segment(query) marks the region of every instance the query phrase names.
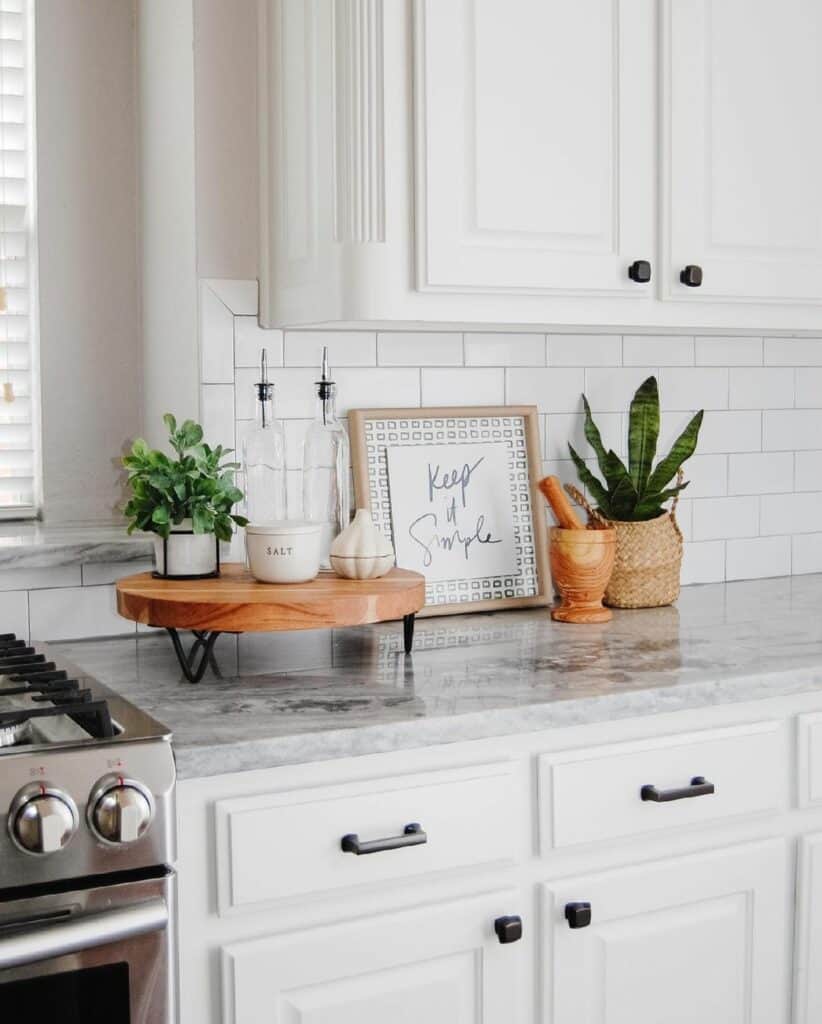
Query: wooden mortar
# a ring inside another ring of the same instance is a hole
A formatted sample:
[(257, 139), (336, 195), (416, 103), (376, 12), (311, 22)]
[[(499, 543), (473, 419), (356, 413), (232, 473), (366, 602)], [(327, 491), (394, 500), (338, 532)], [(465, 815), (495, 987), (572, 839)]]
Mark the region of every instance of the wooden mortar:
[(554, 583), (561, 596), (561, 604), (551, 611), (552, 618), (558, 621), (578, 623), (598, 623), (610, 621), (613, 612), (603, 606), (602, 601), (614, 565), (616, 535), (614, 529), (566, 529), (554, 527), (549, 530), (550, 543), (549, 548), (550, 566)]

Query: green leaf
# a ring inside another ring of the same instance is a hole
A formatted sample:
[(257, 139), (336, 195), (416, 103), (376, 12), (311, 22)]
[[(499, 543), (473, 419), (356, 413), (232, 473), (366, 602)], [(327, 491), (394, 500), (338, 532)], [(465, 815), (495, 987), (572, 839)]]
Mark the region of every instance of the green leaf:
[(192, 520), (193, 530), (195, 534), (200, 534), (213, 532), (215, 524), (215, 518), (213, 513), (203, 506), (196, 506), (192, 512)]
[(200, 425), (191, 420), (186, 420), (180, 429), (181, 440), (185, 449), (190, 449), (200, 444), (203, 437), (203, 431)]
[(169, 523), (169, 509), (164, 505), (158, 505), (153, 510), (151, 517), (152, 522), (158, 525), (164, 525)]
[(637, 493), (642, 494), (648, 481), (656, 451), (660, 425), (659, 396), (656, 378), (652, 376), (644, 381), (637, 390), (630, 405), (628, 441), (629, 447), (629, 472)]
[(587, 397), (583, 394), (582, 397), (585, 412), (584, 431), (586, 439), (596, 455), (600, 470), (605, 476), (605, 470), (604, 466), (606, 459), (606, 451), (603, 444), (599, 430), (594, 422)]
[(663, 513), (665, 503), (688, 486), (688, 481), (681, 485), (666, 490), (645, 495), (637, 505), (635, 511), (635, 520), (642, 521), (654, 518)]
[(613, 493), (617, 486), (626, 478), (630, 481), (630, 474), (622, 461), (611, 448), (607, 453), (603, 461), (603, 471), (609, 488), (609, 492)]
[(690, 421), (674, 443), (669, 454), (659, 462), (648, 480), (646, 489), (649, 493), (661, 491), (674, 477), (683, 463), (693, 454), (696, 448), (700, 429), (705, 411), (700, 410)]
[(595, 503), (605, 515), (609, 515), (609, 497), (606, 489), (590, 470), (569, 442), (568, 447), (580, 480), (594, 499)]
[(170, 435), (176, 433), (177, 427), (176, 418), (170, 413), (166, 413), (163, 417), (164, 422)]

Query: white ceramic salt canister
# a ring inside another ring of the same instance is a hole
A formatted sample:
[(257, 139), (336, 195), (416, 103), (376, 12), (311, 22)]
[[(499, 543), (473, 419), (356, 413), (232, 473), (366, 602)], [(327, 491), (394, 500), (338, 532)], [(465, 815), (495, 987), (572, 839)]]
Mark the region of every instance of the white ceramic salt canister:
[(246, 543), (249, 567), (252, 574), (257, 580), (267, 583), (298, 583), (310, 581), (318, 575), (320, 563), (321, 524), (301, 521), (278, 521), (266, 523), (249, 524), (246, 528)]

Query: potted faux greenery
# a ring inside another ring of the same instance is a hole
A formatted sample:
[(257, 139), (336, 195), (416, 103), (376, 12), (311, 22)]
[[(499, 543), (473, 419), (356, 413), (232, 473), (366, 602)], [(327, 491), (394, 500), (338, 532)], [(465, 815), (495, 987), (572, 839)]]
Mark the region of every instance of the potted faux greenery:
[[(604, 481), (596, 477), (570, 443), (569, 449), (580, 479), (597, 505), (593, 510), (575, 489), (569, 489), (594, 518), (605, 521), (616, 529), (616, 555), (613, 573), (605, 595), (606, 604), (622, 608), (654, 607), (673, 603), (679, 593), (682, 552), (682, 536), (674, 515), (679, 494), (687, 485), (682, 476), (682, 465), (695, 451), (704, 411), (696, 413), (675, 441), (668, 455), (654, 465), (660, 426), (660, 405), (656, 378), (652, 375), (639, 386), (630, 405), (628, 440), (628, 466), (611, 450), (606, 451), (586, 397), (582, 395), (585, 412), (584, 434), (596, 456)], [(671, 498), (673, 503), (669, 511), (665, 506)]]
[(129, 520), (128, 531), (141, 530), (154, 534), (156, 572), (160, 576), (182, 578), (206, 577), (217, 574), (219, 565), (218, 542), (231, 540), (234, 524), (244, 526), (248, 520), (232, 512), (233, 506), (243, 499), (243, 492), (234, 484), (234, 471), (239, 464), (222, 460), (232, 451), (219, 445), (213, 449), (203, 442), (203, 429), (196, 423), (188, 419), (178, 428), (174, 415), (166, 414), (163, 418), (170, 435), (169, 440), (176, 458), (149, 447), (143, 439), (137, 439), (122, 463), (127, 471), (131, 496), (124, 510)]

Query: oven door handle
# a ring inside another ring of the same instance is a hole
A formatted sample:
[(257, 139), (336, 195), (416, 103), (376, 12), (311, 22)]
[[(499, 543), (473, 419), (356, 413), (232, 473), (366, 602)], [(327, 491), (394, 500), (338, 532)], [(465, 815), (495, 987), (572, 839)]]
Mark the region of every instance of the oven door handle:
[(96, 947), (107, 945), (145, 934), (163, 930), (168, 926), (168, 905), (161, 899), (154, 899), (128, 907), (80, 916), (70, 920), (25, 931), (0, 939), (0, 970), (46, 960)]

